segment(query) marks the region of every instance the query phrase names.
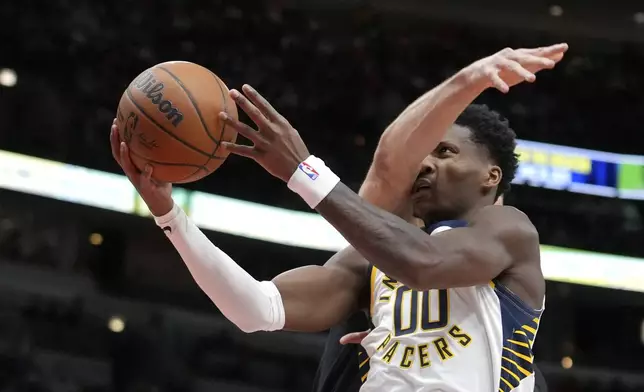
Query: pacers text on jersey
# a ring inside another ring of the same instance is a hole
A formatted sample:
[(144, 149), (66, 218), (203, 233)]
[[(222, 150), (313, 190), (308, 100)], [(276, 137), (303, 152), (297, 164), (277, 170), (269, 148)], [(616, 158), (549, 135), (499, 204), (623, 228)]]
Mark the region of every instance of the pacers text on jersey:
[[(396, 363), (400, 368), (407, 369), (412, 367), (414, 361), (418, 361), (420, 367), (425, 368), (432, 365), (432, 360), (437, 359), (444, 362), (455, 356), (454, 343), (466, 349), (472, 341), (470, 335), (457, 325), (449, 325), (449, 290), (432, 290), (421, 292), (413, 290), (385, 276), (381, 282), (388, 289), (388, 293), (378, 299), (383, 302), (393, 302), (393, 330), (380, 342), (373, 357), (378, 358), (387, 363)], [(397, 338), (419, 332), (438, 331), (444, 330), (444, 335), (415, 345), (406, 345), (400, 342)], [(438, 314), (433, 316), (430, 312), (432, 296), (436, 296), (438, 304)]]

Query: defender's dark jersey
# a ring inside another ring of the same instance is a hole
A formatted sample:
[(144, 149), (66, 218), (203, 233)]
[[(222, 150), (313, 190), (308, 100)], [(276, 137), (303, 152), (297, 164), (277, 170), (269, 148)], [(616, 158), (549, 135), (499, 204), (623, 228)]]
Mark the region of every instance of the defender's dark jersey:
[(365, 331), (371, 328), (365, 313), (361, 311), (355, 313), (345, 322), (331, 329), (327, 338), (324, 350), (314, 381), (313, 392), (358, 392), (362, 383), (361, 378), (366, 376), (369, 368), (367, 355), (361, 345), (353, 344), (343, 345), (339, 343), (340, 338), (348, 333)]

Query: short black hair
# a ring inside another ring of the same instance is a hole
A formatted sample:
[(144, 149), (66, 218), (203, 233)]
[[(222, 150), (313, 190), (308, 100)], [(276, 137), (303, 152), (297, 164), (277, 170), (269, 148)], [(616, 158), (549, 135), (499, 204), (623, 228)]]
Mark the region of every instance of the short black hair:
[(502, 178), (498, 186), (495, 199), (506, 192), (510, 189), (510, 185), (515, 176), (519, 165), (518, 154), (515, 153), (516, 143), (516, 135), (509, 125), (509, 121), (499, 113), (490, 109), (487, 105), (471, 104), (462, 112), (455, 122), (458, 125), (468, 128), (471, 132), (472, 141), (485, 147), (492, 161), (499, 166), (502, 172)]

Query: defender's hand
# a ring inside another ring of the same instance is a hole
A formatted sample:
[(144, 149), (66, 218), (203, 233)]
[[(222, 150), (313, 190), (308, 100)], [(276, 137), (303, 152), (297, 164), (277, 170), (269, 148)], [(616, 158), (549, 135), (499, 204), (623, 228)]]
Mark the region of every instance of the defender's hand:
[(561, 60), (568, 49), (568, 44), (563, 43), (545, 47), (530, 49), (516, 49), (506, 48), (486, 58), (480, 60), (467, 67), (462, 71), (470, 83), (481, 84), (483, 88), (493, 87), (504, 93), (508, 92), (509, 88), (524, 81), (534, 82), (536, 78), (535, 73), (545, 69), (551, 69)]
[(113, 157), (122, 169), (128, 178), (147, 205), (151, 213), (155, 216), (162, 216), (168, 213), (172, 209), (174, 204), (171, 193), (173, 187), (168, 183), (161, 183), (157, 182), (151, 178), (153, 167), (147, 164), (145, 172), (140, 172), (134, 165), (131, 160), (128, 147), (125, 142), (121, 142), (115, 118), (111, 128), (110, 136), (111, 148)]
[(369, 334), (371, 330), (366, 331), (350, 333), (345, 335), (339, 340), (340, 344), (344, 345), (349, 344), (361, 344), (362, 340)]
[(244, 85), (242, 89), (244, 94), (234, 89), (230, 91), (230, 96), (248, 115), (257, 126), (257, 131), (222, 112), (220, 118), (242, 135), (254, 143), (251, 146), (226, 142), (221, 143), (229, 152), (253, 159), (274, 176), (288, 182), (300, 163), (310, 156), (309, 151), (297, 131), (290, 125), (288, 121), (273, 108), (268, 101), (249, 85)]

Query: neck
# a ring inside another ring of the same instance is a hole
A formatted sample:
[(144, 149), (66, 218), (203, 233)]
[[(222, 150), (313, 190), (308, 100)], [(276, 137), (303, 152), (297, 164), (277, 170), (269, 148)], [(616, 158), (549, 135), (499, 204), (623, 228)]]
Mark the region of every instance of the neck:
[(445, 213), (444, 215), (438, 214), (432, 214), (423, 218), (423, 221), (426, 227), (431, 225), (442, 221), (453, 220), (463, 220), (469, 222), (477, 213), (481, 208), (489, 206), (494, 204), (493, 198), (484, 197), (475, 205), (471, 208), (460, 213)]

